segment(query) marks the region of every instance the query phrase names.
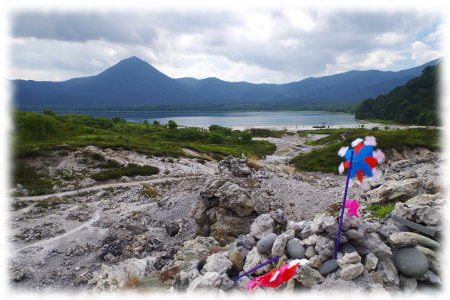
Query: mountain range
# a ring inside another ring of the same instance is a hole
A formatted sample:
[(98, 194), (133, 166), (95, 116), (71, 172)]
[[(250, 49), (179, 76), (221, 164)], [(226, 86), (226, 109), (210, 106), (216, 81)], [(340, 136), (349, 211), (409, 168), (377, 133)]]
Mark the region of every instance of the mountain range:
[(411, 79), (420, 75), (425, 67), (436, 65), (441, 59), (437, 59), (417, 67), (396, 72), (371, 70), (365, 71), (351, 71), (334, 75), (315, 78), (311, 77), (300, 81), (284, 84), (255, 84), (244, 82), (228, 82), (215, 78), (197, 79), (188, 77), (175, 79), (168, 77), (143, 60), (133, 56), (120, 62), (97, 75), (58, 82), (23, 80), (10, 80), (13, 87), (13, 106), (21, 109), (28, 106), (50, 106), (54, 107), (75, 106), (148, 105), (225, 104), (258, 103), (326, 103), (352, 102), (358, 103), (367, 98), (373, 98), (380, 94), (385, 94), (398, 86), (403, 85)]

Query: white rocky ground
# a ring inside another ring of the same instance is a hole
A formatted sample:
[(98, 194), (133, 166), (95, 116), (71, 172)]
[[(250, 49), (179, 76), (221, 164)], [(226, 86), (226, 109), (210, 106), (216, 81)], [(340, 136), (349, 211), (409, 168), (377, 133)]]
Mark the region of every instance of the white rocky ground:
[[(178, 249), (180, 243), (191, 238), (196, 232), (196, 222), (189, 216), (189, 212), (205, 182), (213, 175), (219, 174), (218, 164), (214, 162), (199, 163), (196, 159), (182, 159), (148, 158), (143, 155), (127, 151), (102, 150), (94, 147), (87, 147), (92, 152), (101, 152), (106, 158), (116, 160), (121, 163), (133, 163), (158, 167), (162, 171), (157, 175), (110, 181), (107, 187), (97, 188), (98, 183), (87, 180), (70, 181), (54, 189), (70, 192), (54, 199), (54, 209), (35, 209), (32, 204), (24, 208), (10, 211), (10, 240), (11, 252), (10, 271), (16, 279), (11, 286), (16, 291), (79, 291), (93, 288), (86, 284), (95, 271), (99, 271), (103, 262), (98, 256), (102, 251), (101, 241), (110, 229), (124, 223), (147, 229), (146, 238), (162, 241), (163, 247), (158, 251), (151, 252), (151, 256), (162, 257), (161, 264), (170, 257), (169, 248)], [(294, 221), (311, 220), (316, 213), (324, 210), (331, 204), (342, 200), (345, 177), (333, 174), (311, 173), (298, 173), (284, 163), (299, 153), (304, 153), (316, 148), (304, 145), (305, 139), (297, 136), (286, 136), (281, 139), (265, 139), (277, 144), (277, 152), (263, 160), (255, 162), (265, 167), (248, 178), (236, 179), (240, 186), (253, 192), (266, 194), (269, 206), (283, 209), (289, 219)], [(47, 166), (51, 173), (87, 174), (91, 173), (74, 152), (56, 162), (42, 161), (28, 161), (32, 164)], [(436, 168), (434, 163), (417, 163), (406, 168), (416, 171), (419, 177), (439, 183), (441, 168)], [(356, 183), (349, 188), (348, 199), (360, 199), (362, 192)], [(169, 236), (164, 225), (173, 223), (179, 224), (180, 230), (176, 236)], [(46, 197), (28, 197), (24, 198), (10, 198), (11, 203), (23, 200), (34, 202)], [(421, 149), (410, 153), (409, 160), (414, 156), (425, 157), (428, 151)], [(154, 198), (142, 193), (150, 188), (160, 194)], [(91, 186), (89, 191), (80, 194), (72, 189)], [(310, 135), (308, 139), (317, 139), (320, 135)], [(389, 171), (383, 180), (389, 178)], [(392, 167), (402, 162), (395, 162)], [(141, 258), (146, 255), (141, 252)]]

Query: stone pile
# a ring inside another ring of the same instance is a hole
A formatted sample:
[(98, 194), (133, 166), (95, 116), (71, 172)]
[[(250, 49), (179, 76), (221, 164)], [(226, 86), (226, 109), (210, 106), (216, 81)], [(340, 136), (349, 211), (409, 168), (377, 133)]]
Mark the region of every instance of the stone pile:
[[(398, 202), (394, 211), (382, 220), (376, 220), (344, 216), (337, 257), (333, 259), (338, 227), (338, 220), (329, 210), (315, 215), (314, 220), (298, 222), (289, 221), (281, 210), (259, 215), (251, 224), (249, 233), (240, 235), (235, 241), (222, 248), (217, 249), (219, 243), (212, 237), (199, 237), (184, 244), (177, 253), (173, 264), (180, 267), (181, 271), (177, 276), (173, 285), (173, 290), (178, 292), (195, 293), (214, 293), (218, 295), (247, 293), (244, 287), (250, 282), (250, 277), (243, 277), (235, 282), (231, 280), (276, 256), (280, 256), (276, 265), (267, 265), (255, 271), (252, 276), (262, 275), (295, 259), (307, 258), (309, 263), (298, 267), (296, 274), (290, 281), (277, 288), (289, 293), (298, 290), (309, 290), (313, 293), (321, 293), (357, 291), (371, 295), (406, 294), (413, 292), (422, 286), (439, 290), (442, 284), (440, 278), (443, 266), (442, 254), (439, 252), (440, 244), (437, 240), (442, 229), (441, 214), (445, 199), (423, 201), (427, 195), (415, 197), (404, 203)], [(420, 229), (436, 233), (434, 238), (423, 233)], [(207, 250), (216, 247), (216, 253), (209, 255)], [(264, 292), (266, 288), (258, 287), (257, 291)], [(439, 193), (433, 199), (442, 197)]]
[(55, 236), (57, 234), (64, 233), (65, 231), (61, 224), (57, 223), (50, 223), (52, 224), (47, 224), (37, 225), (31, 228), (26, 227), (26, 228), (21, 229), (20, 234), (17, 236), (24, 240), (30, 240), (47, 238)]

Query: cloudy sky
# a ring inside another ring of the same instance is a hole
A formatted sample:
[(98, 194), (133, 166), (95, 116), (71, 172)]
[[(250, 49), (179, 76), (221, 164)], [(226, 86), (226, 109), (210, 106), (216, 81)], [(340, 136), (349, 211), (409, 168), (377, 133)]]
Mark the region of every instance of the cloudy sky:
[(351, 70), (363, 70), (374, 69), (386, 71), (397, 71), (417, 66), (444, 55), (443, 38), (448, 24), (440, 6), (434, 1), (426, 1), (427, 5), (414, 5), (414, 1), (397, 1), (409, 5), (392, 7), (388, 1), (380, 1), (378, 6), (358, 6), (359, 2), (339, 1), (339, 7), (328, 1), (316, 1), (317, 5), (302, 6), (283, 1), (273, 1), (271, 6), (253, 3), (243, 6), (237, 1), (227, 1), (228, 5), (209, 6), (202, 2), (187, 6), (178, 1), (164, 1), (165, 4), (141, 6), (140, 2), (126, 1), (127, 5), (113, 6), (101, 0), (102, 6), (96, 6), (86, 1), (76, 2), (80, 5), (60, 7), (57, 1), (39, 1), (39, 7), (28, 1), (15, 1), (8, 8), (7, 64), (9, 69), (6, 78), (56, 81), (97, 74), (130, 56), (137, 56), (172, 78), (187, 77), (201, 78), (215, 77), (228, 81), (245, 81), (255, 83), (287, 83), (310, 77), (330, 75)]

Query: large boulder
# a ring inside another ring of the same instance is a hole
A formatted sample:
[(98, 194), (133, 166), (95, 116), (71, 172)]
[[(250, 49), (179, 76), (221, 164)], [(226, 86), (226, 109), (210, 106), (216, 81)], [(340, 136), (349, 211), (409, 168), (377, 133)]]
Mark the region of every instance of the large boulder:
[(401, 181), (397, 181), (393, 180), (387, 181), (382, 185), (378, 188), (366, 192), (367, 199), (368, 201), (367, 205), (384, 204), (392, 203), (397, 202), (404, 202), (412, 198), (417, 195), (425, 193), (430, 194), (434, 194), (440, 191), (441, 187), (433, 182), (426, 179), (420, 178), (409, 178)]
[(230, 156), (227, 157), (219, 163), (218, 167), (221, 172), (230, 173), (231, 173), (236, 176), (242, 177), (243, 176), (247, 176), (251, 174), (251, 171), (247, 164), (249, 162), (243, 153), (241, 159)]

